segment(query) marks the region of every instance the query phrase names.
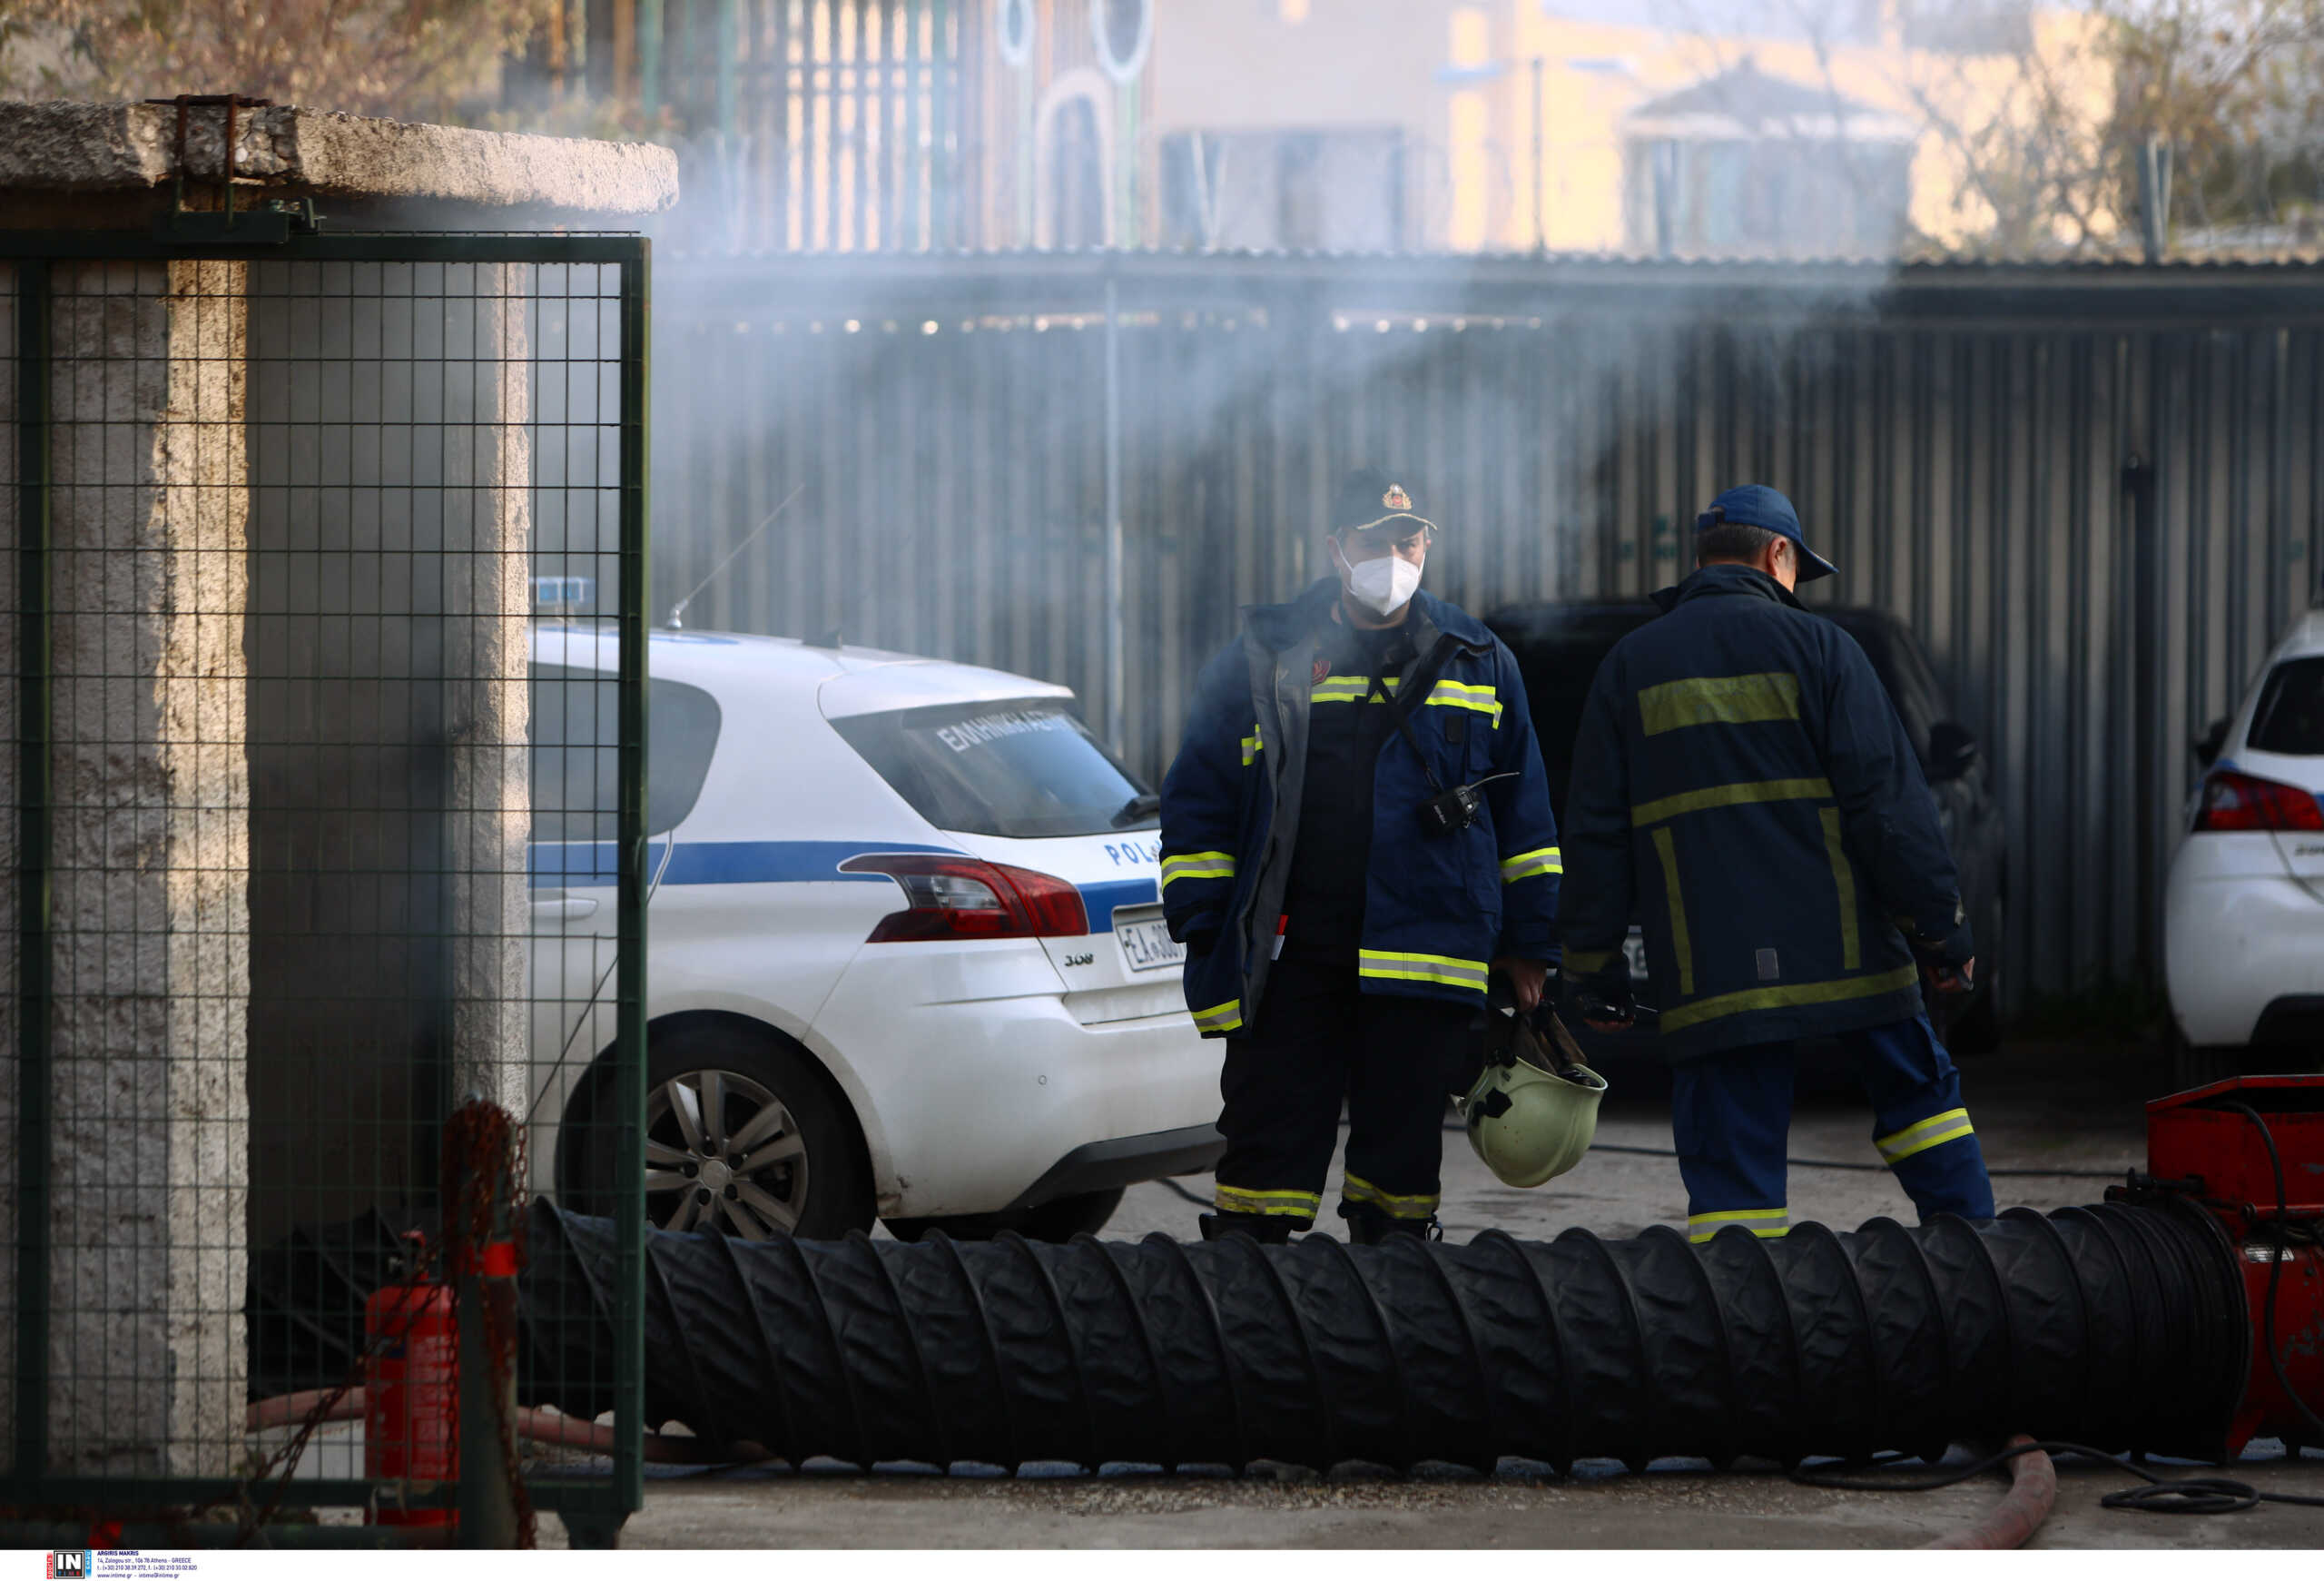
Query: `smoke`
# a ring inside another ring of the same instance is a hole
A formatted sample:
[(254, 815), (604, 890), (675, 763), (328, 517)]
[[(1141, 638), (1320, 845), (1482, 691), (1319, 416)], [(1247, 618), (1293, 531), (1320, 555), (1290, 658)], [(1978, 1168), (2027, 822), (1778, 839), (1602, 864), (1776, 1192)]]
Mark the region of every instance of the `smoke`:
[[(654, 489), (658, 585), (673, 598), (704, 577), (793, 490), (797, 502), (694, 600), (687, 625), (821, 637), (984, 664), (1073, 686), (1094, 712), (1104, 694), (1108, 443), (1118, 446), (1125, 568), (1127, 738), (1145, 770), (1167, 762), (1194, 672), (1236, 628), (1240, 604), (1286, 598), (1322, 569), (1325, 501), (1348, 469), (1372, 465), (1397, 476), (1443, 529), (1427, 585), (1480, 612), (1532, 599), (1643, 593), (1681, 571), (1682, 524), (1719, 488), (1748, 478), (1793, 489), (1823, 409), (1816, 400), (1891, 274), (1885, 267), (1684, 267), (1521, 258), (1002, 254), (959, 258), (664, 256), (657, 263)], [(1108, 279), (1118, 295), (1116, 393), (1107, 394)]]

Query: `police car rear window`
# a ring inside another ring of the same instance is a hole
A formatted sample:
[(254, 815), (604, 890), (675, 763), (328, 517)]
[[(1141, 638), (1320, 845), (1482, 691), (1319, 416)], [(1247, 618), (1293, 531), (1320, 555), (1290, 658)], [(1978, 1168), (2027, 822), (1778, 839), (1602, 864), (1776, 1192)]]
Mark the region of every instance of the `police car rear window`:
[(2324, 756), (2324, 656), (2295, 658), (2280, 664), (2270, 673), (2256, 708), (2247, 742), (2250, 750), (2294, 756)]
[(834, 728), (918, 813), (940, 830), (1016, 838), (1062, 837), (1153, 826), (1156, 821), (1148, 789), (1117, 761), (1074, 716), (1051, 698), (945, 706), (835, 719)]

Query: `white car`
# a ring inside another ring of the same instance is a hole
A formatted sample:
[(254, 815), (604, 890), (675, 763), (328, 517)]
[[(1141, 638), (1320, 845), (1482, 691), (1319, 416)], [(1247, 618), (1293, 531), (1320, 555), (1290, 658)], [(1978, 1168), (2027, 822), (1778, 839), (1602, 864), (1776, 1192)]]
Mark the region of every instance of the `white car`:
[(2178, 1037), (2174, 1075), (2189, 1085), (2242, 1072), (2324, 1069), (2324, 609), (2306, 615), (2270, 657), (2237, 714), (2219, 725), (2199, 750), (2211, 756), (2191, 802), (2187, 832), (2171, 861), (2165, 903), (2166, 976)]
[[(832, 1238), (882, 1219), (898, 1233), (1068, 1235), (1101, 1227), (1129, 1182), (1210, 1169), (1218, 1155), (1218, 1051), (1194, 1030), (1159, 905), (1157, 803), (1074, 717), (1066, 688), (972, 666), (758, 637), (656, 630), (650, 638), (647, 1214), (665, 1229)], [(534, 1184), (584, 1210), (613, 1179), (615, 1129), (603, 1053), (614, 1042), (615, 638), (610, 627), (579, 621), (537, 626), (533, 639), (532, 1046)]]

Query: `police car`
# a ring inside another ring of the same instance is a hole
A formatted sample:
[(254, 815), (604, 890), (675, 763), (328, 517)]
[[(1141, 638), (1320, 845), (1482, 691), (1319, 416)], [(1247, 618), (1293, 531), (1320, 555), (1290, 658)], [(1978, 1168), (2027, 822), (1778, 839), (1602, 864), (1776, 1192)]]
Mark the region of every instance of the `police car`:
[[(997, 671), (890, 653), (756, 637), (658, 630), (650, 637), (647, 1212), (665, 1230), (832, 1238), (884, 1219), (896, 1233), (1068, 1235), (1101, 1227), (1129, 1182), (1208, 1169), (1216, 1161), (1218, 1056), (1191, 1025), (1158, 900), (1157, 800), (1077, 720), (1068, 689)], [(615, 637), (609, 625), (551, 619), (533, 631), (531, 925), (533, 1116), (534, 1185), (586, 1211), (615, 1180), (606, 1052), (614, 1042)]]
[(2234, 716), (2215, 723), (2195, 751), (2206, 769), (2188, 807), (2186, 831), (2171, 862), (2164, 911), (2166, 975), (2174, 1031), (2173, 1075), (2188, 1087), (2246, 1070), (2314, 1070), (2324, 1043), (2324, 609), (2306, 614), (2270, 656)]

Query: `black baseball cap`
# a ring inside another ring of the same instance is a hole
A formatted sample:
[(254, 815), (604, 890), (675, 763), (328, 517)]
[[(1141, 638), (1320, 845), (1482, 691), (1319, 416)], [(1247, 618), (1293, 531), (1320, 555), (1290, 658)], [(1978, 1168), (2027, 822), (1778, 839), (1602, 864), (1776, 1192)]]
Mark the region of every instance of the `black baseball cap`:
[(1728, 489), (1717, 497), (1697, 520), (1698, 532), (1724, 522), (1759, 528), (1792, 540), (1799, 557), (1797, 579), (1803, 583), (1834, 574), (1837, 568), (1808, 547), (1794, 507), (1783, 493), (1766, 485), (1748, 484)]
[(1334, 493), (1330, 519), (1333, 532), (1363, 532), (1393, 528), (1400, 537), (1410, 529), (1406, 523), (1436, 530), (1434, 523), (1417, 514), (1412, 495), (1406, 486), (1382, 471), (1366, 468), (1349, 473)]

